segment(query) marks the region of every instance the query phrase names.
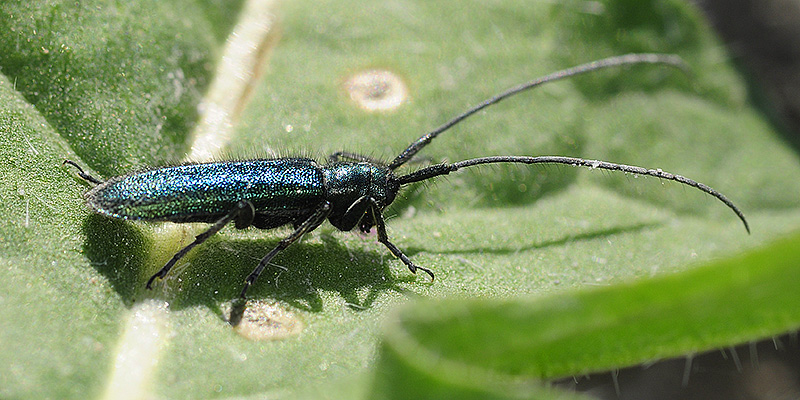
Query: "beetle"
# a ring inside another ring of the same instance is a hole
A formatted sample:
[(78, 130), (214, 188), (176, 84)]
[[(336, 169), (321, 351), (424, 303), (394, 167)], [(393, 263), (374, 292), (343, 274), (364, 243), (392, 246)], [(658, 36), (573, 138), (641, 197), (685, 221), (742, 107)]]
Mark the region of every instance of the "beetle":
[(63, 162), (76, 168), (79, 177), (95, 186), (85, 193), (86, 204), (92, 211), (108, 217), (132, 220), (211, 223), (210, 227), (179, 251), (156, 273), (149, 278), (145, 286), (150, 290), (154, 281), (165, 277), (178, 260), (233, 221), (236, 229), (254, 228), (269, 229), (291, 224), (294, 230), (274, 247), (248, 276), (240, 293), (240, 300), (246, 300), (247, 291), (274, 257), (307, 233), (313, 231), (327, 219), (334, 227), (342, 231), (360, 230), (365, 233), (376, 227), (378, 240), (413, 273), (420, 270), (428, 274), (433, 282), (434, 273), (429, 269), (415, 264), (388, 238), (382, 213), (394, 200), (403, 186), (449, 174), (462, 169), (485, 164), (511, 163), (518, 164), (562, 164), (651, 176), (673, 181), (698, 189), (718, 199), (735, 213), (749, 234), (750, 229), (743, 212), (723, 194), (706, 185), (688, 178), (660, 170), (602, 161), (560, 156), (490, 156), (428, 166), (404, 175), (396, 175), (394, 171), (406, 163), (440, 134), (475, 113), (506, 98), (546, 83), (605, 68), (637, 64), (660, 64), (686, 70), (685, 64), (678, 56), (659, 54), (629, 54), (599, 60), (552, 73), (509, 89), (480, 103), (417, 139), (387, 164), (360, 154), (341, 151), (330, 156), (327, 164), (322, 165), (309, 158), (285, 158), (193, 163), (152, 169), (111, 178), (103, 181), (88, 174), (75, 162), (68, 160)]

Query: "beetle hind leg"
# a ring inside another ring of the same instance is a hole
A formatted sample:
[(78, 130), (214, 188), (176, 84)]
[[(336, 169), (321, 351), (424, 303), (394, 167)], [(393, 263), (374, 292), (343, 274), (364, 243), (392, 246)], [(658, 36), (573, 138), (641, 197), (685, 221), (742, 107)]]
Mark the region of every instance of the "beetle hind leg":
[(157, 279), (164, 278), (173, 266), (194, 247), (204, 242), (219, 231), (230, 222), (234, 221), (237, 228), (245, 224), (249, 226), (253, 219), (254, 208), (251, 202), (245, 201), (240, 201), (232, 211), (217, 221), (212, 225), (207, 230), (196, 236), (194, 241), (180, 250), (156, 273), (149, 278), (146, 284), (146, 289), (152, 289), (152, 283)]
[(102, 183), (102, 181), (90, 175), (84, 171), (80, 165), (73, 161), (67, 159), (63, 161), (62, 165), (70, 165), (74, 167), (78, 170), (77, 175), (81, 178), (86, 181), (97, 185)]

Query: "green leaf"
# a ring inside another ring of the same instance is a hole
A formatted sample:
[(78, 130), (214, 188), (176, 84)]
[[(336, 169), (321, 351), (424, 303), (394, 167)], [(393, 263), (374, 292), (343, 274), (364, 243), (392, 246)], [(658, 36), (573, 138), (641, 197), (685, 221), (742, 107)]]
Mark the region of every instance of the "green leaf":
[(105, 174), (120, 174), (138, 166), (179, 160), (186, 149), (187, 135), (197, 118), (196, 107), (208, 83), (218, 52), (226, 37), (238, 1), (223, 5), (208, 4), (204, 1), (146, 1), (109, 3), (96, 1), (74, 2), (54, 0), (50, 1), (13, 1), (4, 3), (0, 17), (0, 27), (5, 35), (0, 47), (0, 63), (3, 73), (13, 81), (14, 88), (29, 102), (84, 161)]
[[(375, 385), (375, 397), (394, 398), (426, 397), (426, 393), (449, 390), (450, 395), (478, 386), (483, 390), (511, 393), (520, 386), (541, 379), (578, 375), (693, 353), (718, 347), (732, 346), (797, 328), (800, 315), (796, 308), (779, 306), (796, 304), (800, 297), (795, 289), (800, 282), (800, 233), (744, 255), (719, 261), (682, 273), (619, 285), (536, 298), (486, 299), (451, 299), (434, 302), (421, 302), (406, 307), (387, 328)], [(413, 388), (416, 394), (410, 394), (401, 388)]]
[[(791, 302), (793, 255), (778, 252), (789, 244), (763, 245), (800, 228), (800, 170), (796, 153), (747, 100), (745, 86), (694, 9), (679, 1), (527, 2), (284, 2), (279, 10), (268, 1), (229, 2), (184, 0), (177, 2), (4, 2), (0, 7), (0, 194), (2, 202), (0, 319), (0, 362), (0, 398), (165, 397), (322, 397), (329, 398), (570, 396), (545, 387), (537, 379), (596, 371), (768, 337), (800, 324)], [(476, 168), (406, 190), (387, 213), (390, 239), (418, 264), (436, 271), (436, 282), (412, 274), (372, 237), (340, 233), (327, 224), (278, 256), (250, 292), (250, 321), (233, 330), (225, 318), (251, 268), (290, 231), (226, 230), (190, 252), (154, 291), (143, 290), (146, 279), (206, 226), (125, 222), (90, 215), (81, 198), (86, 185), (61, 163), (67, 157), (103, 179), (139, 168), (171, 163), (209, 153), (216, 159), (299, 155), (320, 158), (344, 149), (388, 161), (415, 139), (478, 102), (513, 85), (556, 70), (599, 58), (631, 52), (676, 52), (692, 66), (692, 78), (665, 67), (643, 66), (598, 72), (505, 100), (445, 133), (420, 154), (422, 163), (501, 154), (578, 156), (657, 168), (687, 176), (719, 189), (744, 210), (754, 232), (748, 236), (735, 216), (717, 200), (675, 183), (561, 166)], [(351, 78), (369, 70), (389, 71), (407, 88), (405, 100), (390, 111), (366, 112), (351, 96)], [(723, 303), (731, 323), (703, 323)], [(647, 317), (635, 331), (625, 321)], [(443, 362), (431, 369), (430, 356), (438, 354)], [(218, 107), (227, 111), (227, 119), (215, 120)], [(734, 303), (728, 289), (742, 287)], [(437, 367), (458, 365), (451, 375)], [(235, 55), (242, 47), (252, 63)], [(674, 311), (694, 305), (697, 313)], [(646, 314), (647, 304), (663, 312)]]

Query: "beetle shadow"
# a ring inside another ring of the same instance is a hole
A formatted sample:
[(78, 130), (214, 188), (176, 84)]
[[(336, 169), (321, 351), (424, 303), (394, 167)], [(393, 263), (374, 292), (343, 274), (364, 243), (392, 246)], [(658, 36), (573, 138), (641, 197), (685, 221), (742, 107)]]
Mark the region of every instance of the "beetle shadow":
[[(219, 305), (237, 298), (247, 276), (258, 263), (279, 241), (274, 233), (263, 239), (235, 238), (228, 236), (215, 236), (193, 250), (173, 268), (163, 283), (155, 283), (153, 292), (145, 291), (144, 287), (146, 280), (153, 271), (145, 271), (149, 258), (148, 237), (133, 224), (92, 214), (84, 223), (82, 229), (86, 238), (84, 252), (94, 268), (106, 278), (128, 307), (145, 297), (159, 297), (168, 299), (173, 310), (204, 305), (225, 319)], [(382, 293), (393, 292), (413, 296), (415, 291), (406, 289), (402, 283), (418, 282), (426, 276), (406, 274), (397, 276), (400, 266), (386, 261), (393, 259), (383, 247), (375, 241), (375, 250), (352, 249), (342, 245), (335, 235), (320, 232), (321, 243), (295, 243), (277, 256), (247, 293), (249, 299), (274, 299), (301, 310), (318, 313), (323, 311), (323, 292), (337, 293), (343, 305), (355, 311), (369, 309)], [(423, 252), (435, 252), (441, 254), (471, 254), (478, 253), (507, 254), (562, 245), (571, 241), (589, 240), (610, 235), (641, 231), (660, 224), (641, 223), (591, 231), (521, 245), (447, 249), (435, 249), (416, 247), (403, 247), (404, 252), (411, 257)]]
[[(333, 236), (322, 234), (322, 243), (295, 243), (275, 257), (247, 293), (249, 299), (268, 298), (286, 303), (298, 309), (310, 312), (322, 312), (323, 308), (322, 292), (337, 293), (344, 305), (354, 310), (362, 310), (370, 308), (381, 293), (389, 291), (411, 294), (398, 283), (415, 281), (415, 276), (395, 277), (391, 269), (378, 252), (354, 250), (342, 245)], [(267, 253), (278, 244), (278, 239), (271, 237), (264, 239), (235, 239), (218, 237), (194, 249), (189, 268), (184, 272), (175, 271), (170, 273), (172, 280), (180, 279), (179, 294), (171, 306), (175, 309), (201, 304), (215, 308), (221, 303), (237, 298), (244, 284), (245, 279)]]
[[(92, 266), (106, 278), (125, 304), (129, 306), (144, 298), (157, 297), (167, 299), (174, 310), (201, 305), (207, 306), (222, 315), (218, 304), (238, 298), (246, 277), (266, 254), (277, 244), (282, 234), (268, 233), (263, 239), (241, 238), (217, 235), (195, 248), (179, 261), (163, 281), (155, 281), (152, 292), (143, 289), (147, 278), (154, 272), (148, 244), (149, 238), (132, 223), (91, 214), (84, 222), (82, 230), (86, 238), (83, 249)], [(369, 309), (381, 293), (388, 291), (413, 294), (398, 284), (417, 280), (415, 276), (395, 277), (380, 251), (384, 248), (375, 241), (376, 251), (353, 250), (342, 245), (334, 236), (322, 233), (322, 243), (296, 243), (277, 255), (248, 292), (248, 299), (268, 298), (284, 302), (299, 309), (314, 312), (323, 312), (322, 291), (338, 293), (344, 305), (355, 310)]]
[(143, 285), (140, 278), (142, 266), (147, 262), (147, 239), (137, 227), (125, 221), (107, 218), (96, 214), (91, 214), (82, 225), (82, 231), (86, 239), (83, 248), (84, 255), (89, 259), (91, 265), (102, 275), (107, 279), (114, 291), (118, 293), (124, 304), (129, 307), (134, 304), (138, 291), (138, 285)]
[(444, 250), (440, 249), (432, 250), (430, 248), (410, 247), (405, 249), (406, 254), (411, 257), (420, 253), (434, 251), (438, 254), (495, 254), (500, 255), (513, 254), (522, 251), (527, 251), (559, 246), (566, 244), (570, 242), (591, 240), (617, 234), (642, 232), (646, 229), (662, 225), (658, 222), (644, 222), (632, 224), (627, 226), (617, 226), (609, 228), (587, 231), (576, 234), (568, 235), (558, 238), (540, 241), (512, 247), (508, 246), (504, 247), (500, 246), (491, 247), (483, 245), (479, 247), (465, 249), (461, 248), (452, 250)]

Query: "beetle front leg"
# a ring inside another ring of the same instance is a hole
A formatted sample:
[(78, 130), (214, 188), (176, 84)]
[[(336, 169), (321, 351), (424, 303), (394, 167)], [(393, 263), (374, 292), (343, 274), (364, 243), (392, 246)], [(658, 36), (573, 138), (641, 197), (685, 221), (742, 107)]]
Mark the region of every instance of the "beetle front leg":
[(390, 252), (401, 260), (414, 275), (418, 269), (427, 273), (431, 278), (431, 283), (435, 279), (434, 274), (430, 269), (416, 265), (396, 246), (388, 240), (388, 236), (386, 232), (385, 225), (382, 215), (378, 210), (377, 205), (373, 200), (373, 205), (371, 208), (371, 212), (377, 228), (378, 237), (378, 241), (388, 248)]
[(363, 155), (356, 153), (344, 151), (337, 151), (328, 157), (329, 162), (339, 162), (344, 160), (358, 162), (366, 162), (377, 165), (384, 165), (381, 161), (368, 156)]
[(152, 284), (156, 279), (165, 277), (169, 271), (176, 263), (180, 259), (184, 256), (194, 247), (202, 243), (222, 229), (226, 225), (234, 219), (236, 222), (237, 228), (248, 220), (252, 221), (254, 206), (248, 201), (239, 201), (234, 209), (228, 214), (214, 223), (210, 228), (195, 237), (195, 240), (175, 254), (158, 272), (150, 277), (146, 285), (146, 289), (152, 289)]
[(258, 265), (245, 280), (245, 285), (240, 294), (240, 299), (246, 301), (246, 293), (249, 288), (257, 279), (271, 260), (275, 256), (281, 251), (285, 249), (300, 238), (306, 233), (312, 231), (320, 225), (330, 213), (331, 207), (330, 203), (326, 201), (308, 218), (304, 221), (287, 237), (281, 240), (278, 245), (269, 252), (261, 261)]

